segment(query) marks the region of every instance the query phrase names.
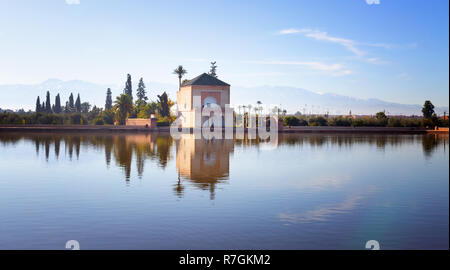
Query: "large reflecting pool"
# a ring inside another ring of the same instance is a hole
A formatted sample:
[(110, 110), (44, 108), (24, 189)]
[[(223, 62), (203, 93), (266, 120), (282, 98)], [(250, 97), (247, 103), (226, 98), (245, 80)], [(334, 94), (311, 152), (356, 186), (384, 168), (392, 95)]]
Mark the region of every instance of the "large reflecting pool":
[(367, 240), (377, 240), (383, 249), (449, 249), (449, 168), (448, 135), (280, 135), (277, 140), (270, 143), (249, 139), (204, 141), (187, 134), (178, 140), (172, 140), (169, 134), (125, 134), (109, 135), (0, 133), (0, 249), (64, 249), (67, 240), (79, 240), (82, 249), (364, 249)]

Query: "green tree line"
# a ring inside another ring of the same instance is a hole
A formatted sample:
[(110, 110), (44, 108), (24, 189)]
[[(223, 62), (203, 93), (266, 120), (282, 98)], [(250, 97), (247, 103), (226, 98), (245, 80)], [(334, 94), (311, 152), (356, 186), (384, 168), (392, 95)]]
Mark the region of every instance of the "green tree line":
[(82, 102), (79, 93), (75, 100), (72, 92), (63, 106), (61, 103), (61, 98), (59, 92), (56, 96), (52, 105), (50, 91), (46, 91), (45, 101), (41, 102), (41, 98), (38, 95), (36, 102), (35, 111), (15, 113), (13, 112), (0, 112), (0, 124), (52, 124), (56, 125), (75, 124), (91, 124), (96, 125), (115, 124), (124, 125), (127, 118), (149, 118), (151, 114), (155, 114), (159, 125), (168, 125), (175, 119), (170, 110), (174, 103), (165, 92), (158, 96), (158, 100), (154, 101), (149, 101), (145, 84), (143, 78), (140, 78), (136, 92), (137, 98), (133, 103), (133, 98), (132, 79), (130, 74), (127, 74), (127, 78), (123, 92), (113, 101), (111, 88), (106, 89), (106, 96), (104, 109), (92, 105), (88, 102)]
[(353, 118), (348, 116), (337, 116), (333, 117), (323, 116), (288, 115), (283, 117), (283, 122), (285, 126), (346, 126), (361, 127), (365, 126), (384, 127), (419, 127), (432, 128), (436, 126), (445, 127), (449, 127), (449, 119), (439, 118), (434, 111), (434, 106), (428, 99), (424, 104), (422, 110), (423, 118), (392, 117), (388, 117), (384, 112), (379, 112), (373, 117), (369, 116)]

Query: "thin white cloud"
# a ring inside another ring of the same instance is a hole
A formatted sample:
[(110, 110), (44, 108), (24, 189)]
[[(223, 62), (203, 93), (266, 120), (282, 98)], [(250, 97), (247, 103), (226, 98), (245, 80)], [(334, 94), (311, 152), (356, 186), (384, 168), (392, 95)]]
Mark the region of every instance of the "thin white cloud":
[(322, 41), (325, 41), (338, 44), (344, 47), (348, 50), (352, 52), (356, 55), (361, 57), (366, 53), (357, 48), (357, 44), (358, 43), (353, 40), (337, 37), (328, 35), (328, 33), (326, 32), (318, 31), (310, 29), (301, 29), (300, 32), (303, 33), (307, 37)]
[(278, 34), (282, 35), (295, 34), (296, 34), (300, 32), (300, 30), (294, 28), (290, 28), (288, 29), (284, 29), (279, 31)]
[(274, 60), (276, 61), (246, 61), (244, 62), (253, 64), (274, 65), (292, 65), (301, 66), (314, 70), (322, 71), (327, 72), (335, 76), (339, 76), (348, 75), (352, 74), (352, 71), (345, 68), (343, 65), (339, 64), (328, 64), (320, 62), (308, 61), (280, 61)]
[(80, 4), (80, 0), (65, 0), (66, 4), (71, 5), (79, 5)]
[(304, 34), (305, 37), (311, 38), (316, 40), (328, 42), (337, 44), (345, 48), (354, 54), (362, 60), (368, 63), (375, 64), (387, 64), (388, 62), (375, 57), (366, 57), (367, 53), (359, 48), (362, 46), (366, 46), (382, 48), (386, 49), (390, 49), (400, 46), (396, 45), (384, 43), (363, 43), (353, 40), (345, 38), (333, 36), (329, 35), (327, 32), (309, 29), (308, 28), (304, 28), (299, 30), (300, 33)]
[(397, 46), (397, 45), (382, 43), (363, 43), (362, 45), (370, 46), (373, 47), (377, 47), (387, 49), (391, 49)]
[(300, 29), (294, 28), (290, 28), (288, 29), (281, 30), (277, 33), (286, 35), (287, 34), (295, 34), (299, 33), (304, 35), (305, 37), (321, 41), (338, 44), (338, 45), (342, 46), (366, 62), (376, 64), (384, 64), (388, 62), (374, 57), (369, 58), (363, 57), (368, 54), (363, 50), (359, 48), (363, 46), (368, 47), (374, 47), (387, 49), (400, 48), (405, 47), (412, 48), (417, 47), (417, 43), (412, 43), (407, 45), (403, 45), (383, 43), (366, 43), (360, 42), (350, 39), (329, 35), (327, 32), (305, 28)]
[(375, 5), (373, 4), (378, 5), (380, 4), (380, 0), (365, 0), (365, 2), (369, 5)]
[(367, 63), (382, 65), (390, 63), (387, 61), (385, 61), (375, 57), (371, 57), (373, 58), (369, 58), (365, 59)]

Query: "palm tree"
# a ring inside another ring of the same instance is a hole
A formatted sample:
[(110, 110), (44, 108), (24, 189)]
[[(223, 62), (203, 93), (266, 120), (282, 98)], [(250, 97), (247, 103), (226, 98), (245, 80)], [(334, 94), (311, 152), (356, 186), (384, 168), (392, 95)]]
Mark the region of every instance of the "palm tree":
[(182, 65), (179, 65), (175, 70), (174, 68), (173, 74), (177, 74), (179, 79), (179, 87), (181, 87), (181, 80), (183, 76), (187, 73), (187, 70), (184, 69)]
[(258, 112), (262, 111), (262, 105), (261, 107), (262, 103), (261, 101), (257, 101), (257, 108), (255, 108), (257, 111)]
[(133, 108), (133, 103), (132, 99), (129, 95), (123, 94), (119, 95), (121, 96), (116, 97), (115, 105), (114, 108), (116, 112), (116, 116), (119, 123), (119, 124), (124, 125), (126, 121), (128, 114), (132, 112)]

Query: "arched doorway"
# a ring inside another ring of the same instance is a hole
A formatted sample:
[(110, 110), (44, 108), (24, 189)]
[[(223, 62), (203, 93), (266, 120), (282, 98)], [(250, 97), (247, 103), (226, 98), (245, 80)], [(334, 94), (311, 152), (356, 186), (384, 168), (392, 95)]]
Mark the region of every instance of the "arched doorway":
[[(207, 128), (213, 126), (220, 126), (219, 121), (223, 121), (222, 120), (215, 116), (211, 117), (205, 116), (203, 119), (202, 127)], [(204, 99), (202, 106), (202, 110), (205, 107), (216, 108), (216, 107), (220, 108), (220, 105), (218, 105), (216, 97), (208, 96)]]

